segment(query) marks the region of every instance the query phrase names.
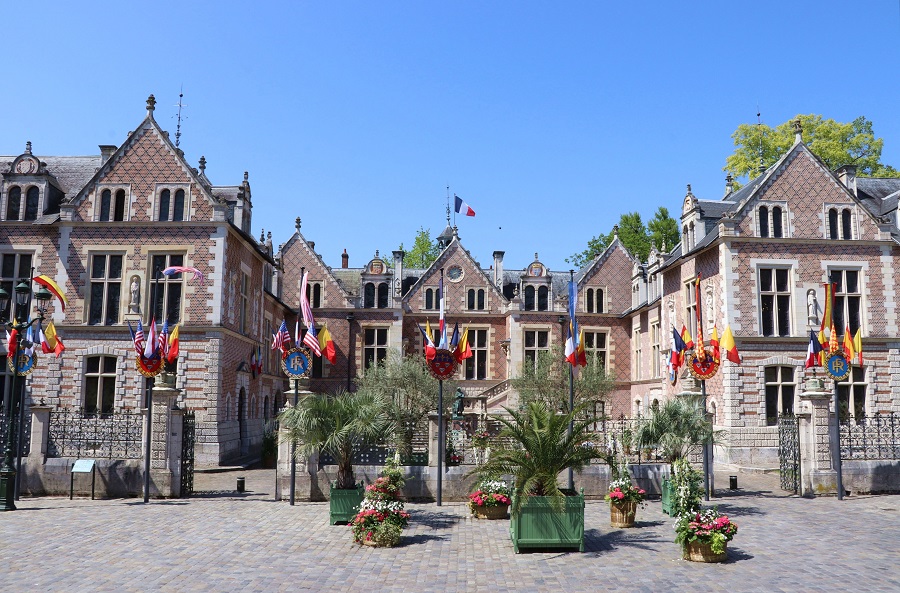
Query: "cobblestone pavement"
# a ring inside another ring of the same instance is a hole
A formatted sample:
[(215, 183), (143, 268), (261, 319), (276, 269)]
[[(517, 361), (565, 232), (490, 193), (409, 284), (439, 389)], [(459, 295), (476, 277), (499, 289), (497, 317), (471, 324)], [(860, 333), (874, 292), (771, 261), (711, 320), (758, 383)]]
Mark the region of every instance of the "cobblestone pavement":
[[(365, 592), (528, 591), (624, 591), (633, 592), (726, 590), (730, 592), (900, 591), (900, 496), (800, 499), (778, 491), (776, 476), (740, 474), (739, 491), (723, 491), (716, 501), (739, 525), (739, 534), (730, 545), (726, 564), (700, 564), (683, 561), (673, 540), (672, 519), (662, 514), (658, 500), (639, 511), (637, 529), (610, 529), (608, 507), (600, 501), (588, 501), (586, 512), (586, 549), (584, 553), (537, 552), (514, 554), (508, 535), (508, 521), (480, 521), (469, 518), (463, 503), (407, 504), (413, 518), (398, 549), (370, 549), (352, 544), (348, 527), (327, 525), (327, 503), (274, 502), (274, 472), (270, 469), (195, 475), (196, 496), (183, 500), (155, 500), (145, 505), (138, 499), (101, 500), (52, 498), (21, 499), (18, 511), (0, 514), (0, 591), (69, 592), (209, 591), (214, 592), (343, 591)], [(248, 492), (239, 495), (234, 491), (237, 474), (246, 476)], [(727, 474), (716, 476), (716, 485), (728, 485)]]

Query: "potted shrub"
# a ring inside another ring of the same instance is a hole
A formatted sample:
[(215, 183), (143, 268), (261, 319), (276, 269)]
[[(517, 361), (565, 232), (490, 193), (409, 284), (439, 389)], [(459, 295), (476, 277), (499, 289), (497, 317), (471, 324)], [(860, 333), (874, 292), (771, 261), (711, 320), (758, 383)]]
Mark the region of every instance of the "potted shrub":
[(355, 543), (375, 547), (393, 547), (399, 543), (402, 531), (408, 524), (409, 515), (404, 509), (404, 503), (397, 498), (405, 481), (395, 459), (387, 463), (380, 477), (365, 489), (365, 497), (360, 505), (359, 510), (350, 523)]
[(377, 441), (383, 437), (390, 424), (386, 413), (387, 405), (381, 397), (363, 390), (352, 393), (344, 391), (334, 395), (317, 394), (305, 398), (296, 406), (288, 408), (279, 415), (280, 423), (286, 430), (286, 438), (298, 442), (297, 455), (308, 455), (323, 450), (333, 457), (338, 467), (337, 476), (330, 489), (330, 524), (351, 521), (356, 514), (356, 510), (363, 498), (363, 486), (355, 481), (352, 464), (354, 445)]
[[(542, 401), (532, 401), (522, 412), (506, 408), (507, 416), (494, 416), (503, 426), (499, 435), (498, 446), (492, 449), (491, 459), (471, 472), (484, 477), (503, 475), (513, 475), (510, 533), (516, 553), (523, 547), (568, 547), (583, 551), (584, 523), (584, 496), (573, 491), (563, 490), (557, 482), (559, 474), (567, 469), (580, 470), (593, 459), (606, 459), (607, 455), (589, 444), (589, 427), (596, 421), (582, 405), (567, 413), (558, 413)], [(569, 434), (569, 423), (573, 421), (573, 431)]]
[(509, 506), (511, 502), (511, 490), (505, 481), (496, 479), (484, 479), (478, 485), (476, 490), (468, 495), (470, 510), (475, 517), (481, 519), (503, 519), (507, 517)]
[[(674, 470), (674, 463), (678, 460), (687, 457), (693, 448), (705, 442), (716, 442), (724, 432), (714, 430), (711, 422), (707, 419), (701, 398), (696, 396), (680, 396), (659, 406), (651, 408), (649, 417), (640, 422), (635, 433), (635, 442), (641, 447), (654, 447), (661, 458), (670, 464), (670, 469)], [(674, 517), (671, 507), (672, 493), (671, 477), (662, 481), (662, 501), (663, 511)]]
[(675, 526), (677, 543), (681, 544), (684, 559), (699, 562), (724, 562), (727, 558), (727, 542), (732, 540), (739, 527), (725, 515), (714, 509), (701, 510), (682, 514), (677, 518)]
[(611, 481), (605, 499), (610, 505), (610, 521), (612, 527), (621, 528), (627, 528), (634, 527), (636, 518), (636, 511), (639, 505), (642, 507), (646, 492), (632, 484), (630, 477), (626, 471), (625, 476)]

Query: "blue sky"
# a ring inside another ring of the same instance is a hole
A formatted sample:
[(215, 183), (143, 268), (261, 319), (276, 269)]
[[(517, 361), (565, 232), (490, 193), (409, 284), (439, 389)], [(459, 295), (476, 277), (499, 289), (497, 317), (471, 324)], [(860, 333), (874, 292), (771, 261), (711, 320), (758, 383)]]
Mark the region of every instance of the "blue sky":
[(802, 112), (844, 121), (865, 115), (885, 142), (882, 161), (900, 168), (899, 66), (900, 6), (896, 0), (866, 2), (850, 9), (844, 1), (791, 2), (370, 2), (44, 2), (3, 32), (9, 62), (0, 101), (1, 154), (19, 154), (30, 139), (37, 155), (97, 155), (99, 144), (120, 144), (143, 118), (146, 95), (157, 96), (156, 120), (175, 135), (177, 93), (184, 86), (183, 151), (194, 166), (203, 154), (213, 184), (238, 184), (248, 170), (254, 198), (253, 231), (272, 231), (276, 245), (291, 236), (295, 216), (303, 217), (303, 232), (331, 266), (340, 266), (340, 254), (346, 247), (352, 267), (412, 241), (420, 226), (436, 235), (444, 228), (447, 186), (477, 210), (476, 218), (457, 219), (462, 242), (483, 265), (490, 265), (494, 249), (506, 251), (505, 267), (526, 267), (536, 251), (551, 269), (568, 270), (565, 257), (583, 249), (592, 236), (609, 231), (623, 212), (638, 211), (646, 222), (661, 204), (677, 217), (687, 182), (701, 199), (717, 199), (724, 193), (724, 159), (734, 149), (730, 135), (740, 123), (755, 123), (758, 104), (764, 122), (774, 126)]

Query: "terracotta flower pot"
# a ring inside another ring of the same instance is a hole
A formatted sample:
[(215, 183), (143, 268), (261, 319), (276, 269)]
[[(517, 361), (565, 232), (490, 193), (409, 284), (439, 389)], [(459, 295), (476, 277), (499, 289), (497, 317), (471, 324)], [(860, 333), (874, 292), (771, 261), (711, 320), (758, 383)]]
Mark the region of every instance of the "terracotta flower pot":
[(630, 528), (635, 526), (635, 522), (637, 506), (637, 502), (629, 502), (615, 502), (610, 504), (610, 521), (612, 527), (621, 528)]

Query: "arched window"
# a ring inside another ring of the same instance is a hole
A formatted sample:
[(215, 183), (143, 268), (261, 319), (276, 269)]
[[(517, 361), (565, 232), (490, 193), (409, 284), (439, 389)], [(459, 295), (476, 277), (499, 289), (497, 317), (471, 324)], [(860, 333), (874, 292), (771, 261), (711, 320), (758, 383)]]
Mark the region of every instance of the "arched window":
[(777, 206), (772, 208), (772, 237), (779, 238), (783, 237), (782, 218), (782, 208)]
[(538, 288), (538, 297), (537, 310), (542, 311), (547, 311), (549, 307), (549, 288), (546, 286), (542, 286)]
[(172, 221), (183, 221), (184, 217), (184, 209), (185, 193), (183, 189), (178, 189), (175, 193), (174, 205), (173, 212)]
[(116, 191), (114, 208), (113, 213), (113, 221), (125, 221), (125, 203), (126, 197), (125, 192), (122, 188)]
[[(842, 226), (843, 240), (852, 240), (852, 217), (850, 209), (843, 209), (841, 218)], [(27, 219), (27, 213), (26, 215), (26, 221)]]
[(427, 311), (435, 308), (434, 297), (436, 292), (431, 288), (427, 288), (425, 291), (425, 303), (424, 307)]
[(9, 220), (19, 220), (21, 203), (21, 189), (19, 186), (11, 187), (8, 192), (7, 210), (6, 219)]
[(111, 196), (111, 191), (108, 189), (106, 189), (101, 192), (100, 208), (99, 221), (110, 221)]
[(168, 189), (164, 189), (160, 194), (159, 211), (159, 221), (169, 221), (170, 196), (170, 192)]
[(603, 313), (603, 289), (598, 289), (588, 288), (586, 292), (586, 304), (585, 308), (587, 313)]
[(313, 284), (311, 304), (312, 308), (317, 308), (321, 307), (322, 297), (322, 285), (317, 283)]
[(524, 304), (525, 310), (535, 310), (535, 288), (532, 286), (526, 286), (524, 292)]
[(828, 210), (829, 226), (829, 238), (835, 240), (839, 239), (838, 232), (838, 216), (837, 211), (834, 207)]
[(467, 293), (467, 308), (470, 310), (485, 310), (485, 293), (484, 289), (469, 289)]
[(759, 227), (759, 236), (764, 238), (769, 236), (768, 208), (765, 206), (760, 206), (758, 211)]
[(388, 308), (388, 287), (387, 283), (379, 283), (377, 289), (378, 302), (377, 304), (378, 308)]
[(364, 289), (364, 308), (374, 308), (375, 306), (376, 289), (374, 283), (369, 282), (365, 284)]
[(26, 199), (24, 220), (29, 221), (33, 221), (37, 219), (39, 211), (39, 201), (40, 191), (37, 187), (33, 186), (27, 190)]

